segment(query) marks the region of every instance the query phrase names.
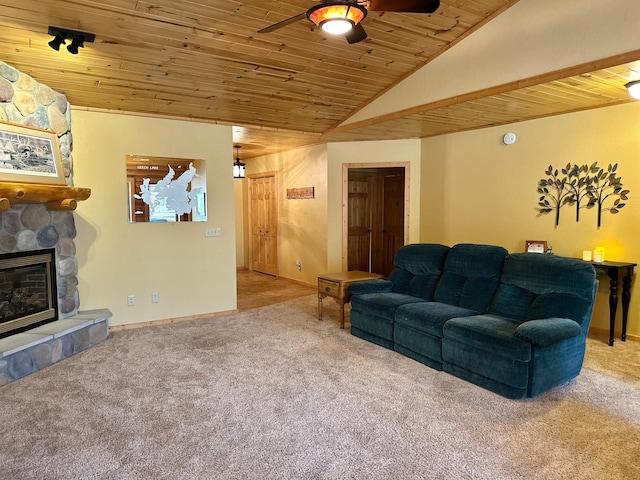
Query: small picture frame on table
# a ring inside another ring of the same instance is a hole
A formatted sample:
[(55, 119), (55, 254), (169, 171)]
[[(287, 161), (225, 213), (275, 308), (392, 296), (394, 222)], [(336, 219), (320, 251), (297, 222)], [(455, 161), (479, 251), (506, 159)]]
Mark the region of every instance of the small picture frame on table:
[(525, 252), (532, 253), (545, 253), (547, 249), (547, 241), (531, 240), (525, 240)]
[(0, 181), (7, 182), (66, 185), (58, 138), (55, 132), (18, 124), (0, 121)]

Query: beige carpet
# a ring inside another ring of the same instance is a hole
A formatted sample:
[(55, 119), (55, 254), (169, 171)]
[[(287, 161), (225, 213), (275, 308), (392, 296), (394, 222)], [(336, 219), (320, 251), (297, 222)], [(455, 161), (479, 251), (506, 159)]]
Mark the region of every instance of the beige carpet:
[(114, 333), (108, 342), (0, 389), (0, 479), (296, 479), (640, 479), (640, 343), (618, 341), (612, 349), (604, 341), (589, 339), (586, 367), (576, 381), (529, 401), (512, 401), (354, 337), (338, 328), (338, 307), (327, 301), (325, 322), (316, 321), (316, 296), (310, 296), (229, 316)]

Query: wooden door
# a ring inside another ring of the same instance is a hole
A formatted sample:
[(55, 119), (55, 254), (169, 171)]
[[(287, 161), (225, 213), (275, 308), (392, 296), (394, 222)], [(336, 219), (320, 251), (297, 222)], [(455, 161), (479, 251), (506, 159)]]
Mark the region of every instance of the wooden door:
[(348, 183), (348, 270), (371, 271), (372, 211), (372, 197), (374, 182), (373, 177), (369, 174), (355, 174), (349, 176)]
[(393, 263), (396, 252), (404, 243), (404, 208), (405, 200), (404, 196), (405, 182), (405, 177), (404, 172), (400, 173), (385, 174), (383, 178), (382, 221), (382, 253), (380, 257), (380, 264), (376, 270), (386, 276), (390, 274), (394, 267)]
[(248, 180), (249, 208), (248, 214), (249, 218), (250, 258), (250, 270), (277, 276), (277, 193), (275, 173), (261, 175), (249, 176)]
[(388, 276), (392, 271), (395, 254), (405, 240), (405, 168), (367, 168), (349, 170), (348, 178), (347, 239), (347, 270), (359, 270), (382, 274)]

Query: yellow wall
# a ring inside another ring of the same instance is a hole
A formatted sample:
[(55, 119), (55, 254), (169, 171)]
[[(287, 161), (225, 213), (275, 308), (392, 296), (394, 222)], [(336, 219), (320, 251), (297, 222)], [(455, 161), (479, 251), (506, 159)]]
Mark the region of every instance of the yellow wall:
[[(150, 118), (74, 110), (72, 117), (74, 140), (74, 173), (75, 185), (93, 189), (90, 199), (79, 204), (75, 217), (78, 234), (76, 240), (79, 269), (79, 287), (82, 310), (108, 308), (113, 312), (112, 325), (118, 325), (232, 310), (236, 308), (235, 254), (234, 187), (231, 169), (233, 152), (231, 127), (183, 121)], [(132, 224), (127, 223), (127, 200), (125, 158), (128, 154), (204, 159), (206, 163), (208, 198), (208, 223), (152, 224), (148, 223)], [(222, 237), (205, 238), (205, 227), (221, 227)], [(136, 295), (135, 307), (127, 307), (127, 295)], [(151, 292), (159, 292), (160, 303), (151, 304)]]
[[(275, 171), (277, 175), (278, 189), (278, 268), (280, 276), (308, 284), (316, 284), (318, 273), (326, 272), (327, 230), (327, 162), (326, 145), (319, 145), (253, 159), (247, 161), (247, 174)], [(315, 199), (286, 199), (287, 188), (315, 187)], [(303, 269), (298, 270), (295, 263), (299, 260)]]
[[(343, 164), (362, 163), (404, 162), (410, 163), (410, 241), (417, 242), (420, 234), (420, 140), (400, 140), (392, 141), (335, 143), (304, 148), (253, 159), (247, 161), (247, 174), (274, 171), (278, 173), (279, 196), (278, 237), (279, 259), (279, 275), (288, 278), (310, 284), (316, 284), (318, 274), (342, 270), (342, 191), (343, 183), (342, 172)], [(286, 200), (286, 189), (297, 188), (315, 186), (315, 200)], [(302, 271), (298, 271), (295, 265), (296, 259), (302, 262)]]
[[(525, 240), (547, 240), (556, 254), (573, 257), (581, 257), (582, 252), (604, 244), (609, 260), (638, 262), (640, 258), (640, 135), (640, 102), (474, 131), (423, 139), (422, 144), (423, 165), (421, 183), (423, 194), (421, 241), (437, 241), (450, 245), (461, 242), (474, 242), (502, 245), (512, 252), (523, 250)], [(610, 163), (619, 163), (618, 173), (622, 178), (623, 187), (630, 190), (630, 199), (618, 215), (603, 212), (602, 227), (597, 229), (595, 209), (581, 211), (579, 223), (575, 221), (575, 209), (569, 206), (562, 208), (559, 226), (555, 228), (553, 214), (538, 216), (536, 209), (539, 196), (535, 188), (549, 165), (560, 168), (568, 163), (589, 164), (595, 162), (603, 168)], [(608, 331), (608, 279), (600, 277), (601, 285), (591, 326)], [(640, 338), (640, 282), (636, 281), (633, 287), (628, 329), (628, 333)], [(516, 133), (518, 142), (508, 147), (502, 143), (502, 136), (507, 130)], [(620, 330), (620, 307), (616, 330)]]

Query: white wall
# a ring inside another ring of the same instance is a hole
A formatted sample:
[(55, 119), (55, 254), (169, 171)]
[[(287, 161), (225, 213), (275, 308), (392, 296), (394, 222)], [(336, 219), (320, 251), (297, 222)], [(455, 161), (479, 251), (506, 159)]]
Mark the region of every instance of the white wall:
[[(108, 308), (113, 312), (112, 325), (126, 324), (234, 310), (236, 306), (234, 191), (232, 172), (232, 127), (182, 121), (73, 110), (72, 127), (74, 137), (75, 185), (93, 189), (90, 199), (80, 203), (75, 215), (78, 234), (76, 239), (81, 303), (81, 310)], [(208, 199), (208, 222), (198, 223), (153, 224), (147, 223), (129, 224), (127, 220), (127, 200), (125, 158), (126, 154), (202, 159), (206, 161)], [(205, 238), (205, 227), (221, 227), (222, 237)], [(135, 307), (127, 307), (127, 295), (136, 295)], [(151, 292), (159, 292), (160, 303), (151, 303)]]

